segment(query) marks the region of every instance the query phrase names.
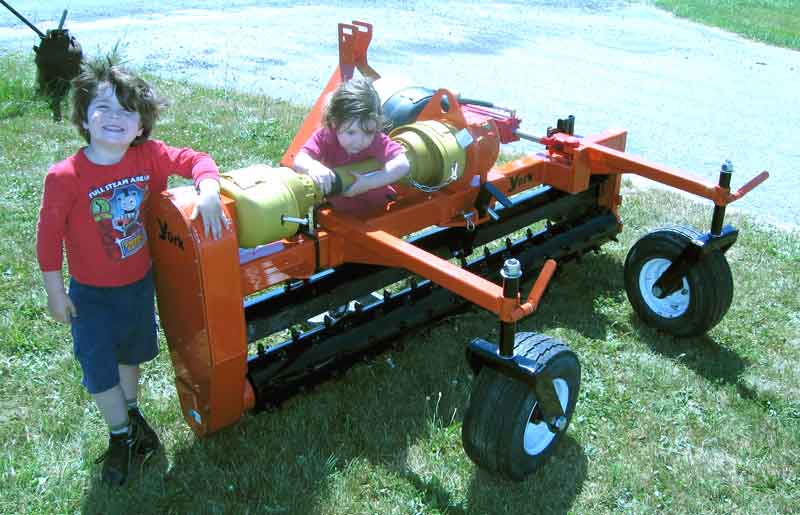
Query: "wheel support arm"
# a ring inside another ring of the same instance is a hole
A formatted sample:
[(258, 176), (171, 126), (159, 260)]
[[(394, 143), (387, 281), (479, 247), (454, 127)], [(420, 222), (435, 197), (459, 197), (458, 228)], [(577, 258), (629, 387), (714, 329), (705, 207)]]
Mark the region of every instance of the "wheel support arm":
[(718, 235), (707, 233), (700, 238), (691, 241), (677, 258), (669, 266), (653, 286), (653, 293), (658, 298), (665, 298), (681, 288), (683, 277), (705, 256), (714, 251), (720, 250), (724, 252), (734, 244), (738, 236), (738, 230), (727, 224)]
[[(711, 252), (718, 250), (724, 252), (734, 244), (738, 236), (738, 230), (729, 225), (723, 227), (726, 205), (715, 205), (713, 212), (711, 224), (711, 230), (700, 238), (691, 241), (676, 260), (672, 262), (653, 286), (653, 293), (658, 298), (665, 298), (681, 288), (682, 282), (682, 277), (706, 255)], [(729, 192), (733, 167), (730, 161), (726, 161), (721, 168), (718, 188), (724, 192)], [(757, 178), (750, 181), (746, 187), (755, 182)]]
[(342, 236), (342, 242), (338, 249), (343, 253), (342, 261), (386, 266), (402, 268), (431, 280), (445, 288), (479, 306), (499, 316), (502, 322), (513, 323), (535, 311), (545, 288), (555, 268), (555, 263), (552, 259), (547, 263), (526, 302), (521, 305), (518, 292), (508, 296), (504, 295), (504, 289), (494, 283), (419, 248), (385, 231), (374, 228), (368, 223), (364, 223), (345, 213), (335, 213), (329, 210), (323, 210), (319, 215), (320, 223), (335, 234)]
[(566, 428), (566, 418), (554, 388), (553, 379), (546, 374), (536, 372), (535, 367), (535, 362), (521, 355), (514, 355), (510, 357), (505, 357), (500, 354), (497, 345), (477, 337), (469, 343), (466, 350), (468, 362), (474, 367), (488, 366), (504, 375), (528, 384), (534, 391), (544, 420), (551, 432), (556, 433)]

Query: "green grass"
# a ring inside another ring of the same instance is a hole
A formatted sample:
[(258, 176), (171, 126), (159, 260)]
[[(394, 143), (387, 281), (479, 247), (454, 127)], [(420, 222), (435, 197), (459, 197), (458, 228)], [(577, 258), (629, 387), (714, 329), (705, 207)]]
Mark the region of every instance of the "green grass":
[(0, 57), (0, 67), (8, 74), (0, 83), (0, 120), (20, 116), (31, 109), (41, 109), (40, 105), (35, 101), (34, 96), (35, 72), (33, 67), (24, 65), (21, 56), (16, 54), (10, 54)]
[[(548, 333), (570, 344), (584, 367), (581, 392), (573, 422), (561, 446), (547, 466), (522, 483), (505, 483), (477, 469), (462, 451), (460, 436), (463, 413), (473, 379), (464, 359), (464, 345), (476, 336), (497, 340), (497, 319), (475, 308), (405, 338), (405, 351), (394, 351), (355, 367), (340, 379), (295, 398), (273, 413), (245, 416), (238, 424), (203, 440), (196, 439), (182, 419), (165, 341), (160, 356), (145, 368), (141, 403), (166, 446), (166, 454), (129, 487), (119, 490), (102, 486), (94, 460), (106, 447), (106, 428), (82, 387), (67, 328), (50, 321), (35, 259), (35, 223), (46, 167), (72, 153), (83, 143), (69, 123), (53, 124), (48, 110), (25, 95), (33, 79), (28, 66), (9, 58), (0, 62), (0, 91), (12, 91), (1, 98), (26, 105), (16, 115), (0, 117), (0, 461), (0, 513), (245, 513), (318, 514), (726, 513), (791, 513), (800, 505), (800, 313), (799, 233), (779, 230), (734, 213), (728, 219), (742, 230), (739, 241), (727, 254), (735, 280), (735, 300), (726, 318), (705, 337), (679, 340), (652, 331), (635, 318), (624, 294), (622, 265), (627, 250), (647, 229), (672, 222), (707, 227), (711, 207), (669, 192), (626, 189), (622, 215), (627, 225), (618, 242), (561, 269), (537, 314), (520, 322), (520, 329)], [(188, 145), (211, 152), (224, 170), (280, 159), (305, 110), (262, 98), (156, 80), (158, 88), (174, 101), (153, 135), (175, 145)]]
[(796, 0), (652, 0), (655, 5), (679, 16), (737, 33), (751, 39), (779, 46), (800, 50), (800, 3)]

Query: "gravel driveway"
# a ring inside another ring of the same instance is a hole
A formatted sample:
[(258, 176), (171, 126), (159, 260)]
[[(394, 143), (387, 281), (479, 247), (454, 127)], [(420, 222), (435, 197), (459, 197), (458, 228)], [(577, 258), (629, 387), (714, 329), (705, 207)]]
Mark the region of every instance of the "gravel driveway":
[[(90, 54), (121, 41), (130, 60), (159, 74), (286, 99), (302, 105), (312, 103), (337, 63), (336, 23), (363, 19), (375, 27), (368, 60), (383, 76), (408, 78), (419, 85), (448, 88), (518, 110), (526, 132), (541, 133), (559, 117), (575, 114), (577, 133), (588, 134), (614, 126), (629, 129), (628, 151), (665, 165), (715, 181), (721, 161), (731, 158), (737, 170), (732, 183), (736, 188), (764, 168), (772, 174), (768, 181), (734, 206), (778, 224), (800, 226), (800, 52), (754, 43), (723, 31), (684, 21), (646, 5), (581, 0), (481, 2), (465, 1), (360, 1), (318, 2), (230, 1), (222, 8), (217, 1), (131, 1), (114, 5), (106, 0), (72, 0), (44, 7), (34, 0), (16, 0), (11, 3), (44, 30), (56, 26), (63, 7), (70, 9), (66, 25)], [(0, 12), (0, 51), (28, 50), (35, 41), (35, 34), (2, 8)], [(540, 148), (520, 143), (521, 150)]]

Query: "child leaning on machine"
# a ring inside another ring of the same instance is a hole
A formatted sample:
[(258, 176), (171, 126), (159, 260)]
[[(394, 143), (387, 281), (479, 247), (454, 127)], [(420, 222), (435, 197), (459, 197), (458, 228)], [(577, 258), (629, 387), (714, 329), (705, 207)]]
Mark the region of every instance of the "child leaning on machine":
[(355, 78), (341, 84), (333, 93), (324, 111), (323, 126), (314, 132), (298, 153), (292, 166), (296, 172), (308, 174), (325, 194), (329, 194), (336, 179), (333, 168), (374, 158), (384, 166), (381, 170), (356, 176), (356, 181), (340, 196), (329, 199), (333, 208), (360, 214), (365, 213), (378, 206), (384, 206), (395, 193), (391, 185), (409, 173), (410, 167), (402, 146), (381, 132), (384, 123), (379, 95), (367, 79)]
[[(88, 144), (70, 157), (52, 166), (46, 175), (37, 231), (37, 256), (47, 294), (49, 311), (55, 320), (71, 325), (74, 353), (82, 368), (84, 385), (93, 398), (110, 431), (108, 450), (101, 456), (103, 481), (123, 485), (134, 462), (145, 460), (161, 446), (158, 438), (137, 407), (140, 364), (153, 359), (158, 353), (152, 272), (145, 228), (147, 197), (166, 189), (168, 175), (175, 173), (193, 179), (199, 194), (193, 218), (201, 215), (206, 237), (219, 238), (226, 223), (219, 197), (218, 169), (211, 156), (186, 148), (175, 148), (148, 138), (164, 104), (148, 83), (104, 58), (87, 64), (74, 82), (72, 121)], [(67, 293), (62, 276), (62, 252), (65, 247), (70, 278)]]

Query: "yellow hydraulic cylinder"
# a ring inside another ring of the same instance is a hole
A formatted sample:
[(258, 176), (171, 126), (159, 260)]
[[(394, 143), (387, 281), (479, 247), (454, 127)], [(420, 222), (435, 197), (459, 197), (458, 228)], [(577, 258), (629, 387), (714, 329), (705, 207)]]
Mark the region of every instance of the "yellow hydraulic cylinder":
[(405, 147), (407, 157), (411, 165), (411, 169), (406, 181), (411, 184), (418, 187), (437, 189), (460, 178), (463, 174), (466, 162), (465, 150), (459, 143), (456, 136), (457, 131), (448, 125), (437, 121), (429, 120), (398, 127), (389, 134), (393, 139)]
[[(235, 201), (239, 247), (250, 248), (294, 235), (299, 229), (298, 223), (286, 219), (301, 219), (307, 216), (309, 208), (324, 201), (324, 195), (309, 176), (297, 173), (290, 168), (256, 165), (232, 171), (221, 175), (221, 191)], [(438, 189), (461, 177), (465, 168), (465, 152), (457, 140), (455, 129), (443, 123), (435, 121), (425, 121), (399, 127), (390, 133), (393, 138), (404, 147), (410, 164), (410, 172), (403, 182), (422, 189)], [(335, 168), (337, 183), (334, 194), (346, 191), (356, 179), (356, 175), (381, 169), (383, 165), (373, 158)]]
[(298, 230), (298, 224), (285, 221), (285, 217), (304, 218), (310, 207), (322, 201), (322, 196), (312, 179), (289, 168), (264, 165), (255, 165), (223, 174), (220, 179), (221, 189), (225, 194), (235, 200), (239, 246), (243, 248), (250, 248), (294, 235)]

